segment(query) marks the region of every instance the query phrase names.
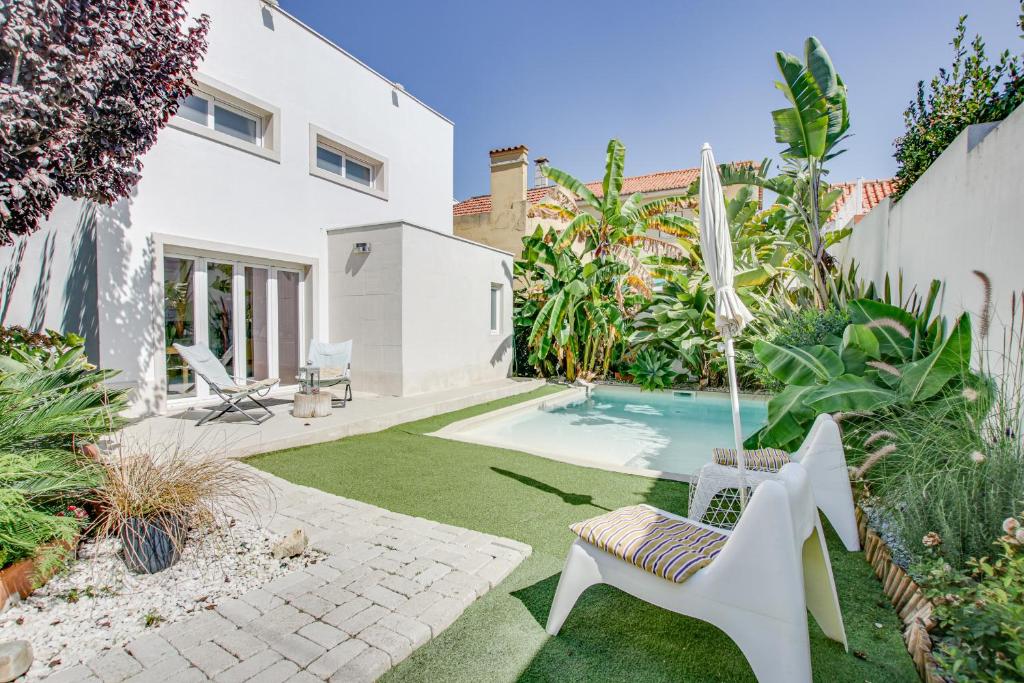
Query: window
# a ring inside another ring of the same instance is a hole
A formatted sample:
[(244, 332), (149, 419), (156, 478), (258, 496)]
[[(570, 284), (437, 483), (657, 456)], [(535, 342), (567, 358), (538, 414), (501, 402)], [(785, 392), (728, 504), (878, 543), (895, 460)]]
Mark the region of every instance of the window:
[(388, 164), (387, 159), (374, 152), (311, 124), (309, 128), (309, 172), (316, 177), (386, 200), (388, 185)]
[(492, 283), (490, 289), (490, 334), (499, 334), (501, 329), (501, 313), (502, 285)]
[(177, 115), (171, 119), (170, 125), (193, 134), (275, 161), (281, 161), (278, 146), (280, 120), (279, 109), (206, 77), (201, 77), (192, 94), (180, 101)]
[(373, 187), (373, 168), (368, 164), (358, 161), (341, 151), (333, 149), (323, 144), (318, 144), (316, 150), (316, 162), (317, 168), (337, 175), (366, 187)]

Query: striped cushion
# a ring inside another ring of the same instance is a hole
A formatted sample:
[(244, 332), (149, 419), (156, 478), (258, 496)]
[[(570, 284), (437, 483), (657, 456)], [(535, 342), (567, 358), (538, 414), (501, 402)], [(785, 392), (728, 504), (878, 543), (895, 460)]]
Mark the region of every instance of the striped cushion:
[[(783, 466), (791, 461), (789, 454), (782, 450), (771, 448), (766, 448), (755, 450), (744, 450), (744, 468), (769, 472), (778, 472)], [(717, 448), (713, 449), (713, 460), (715, 464), (731, 467), (737, 467), (736, 449)]]
[(691, 522), (668, 517), (647, 506), (639, 505), (619, 509), (573, 525), (569, 528), (584, 541), (658, 576), (677, 583), (682, 583), (700, 569), (707, 566), (722, 550), (728, 537), (724, 534), (706, 529)]

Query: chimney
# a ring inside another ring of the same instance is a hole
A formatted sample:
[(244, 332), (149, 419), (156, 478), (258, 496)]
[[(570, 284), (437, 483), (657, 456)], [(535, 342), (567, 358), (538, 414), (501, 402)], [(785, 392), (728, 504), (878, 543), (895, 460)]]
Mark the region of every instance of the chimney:
[(549, 179), (544, 174), (544, 169), (548, 166), (549, 160), (547, 157), (540, 157), (535, 160), (535, 166), (534, 187), (548, 187), (550, 183)]
[(493, 150), (489, 152), (490, 160), (490, 176), (492, 211), (508, 210), (515, 202), (526, 202), (527, 182), (528, 151), (527, 147), (521, 145), (512, 147)]

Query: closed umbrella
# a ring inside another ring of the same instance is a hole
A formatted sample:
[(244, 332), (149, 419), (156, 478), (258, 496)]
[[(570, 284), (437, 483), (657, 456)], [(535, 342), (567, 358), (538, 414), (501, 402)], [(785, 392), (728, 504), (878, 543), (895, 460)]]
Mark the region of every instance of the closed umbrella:
[(715, 291), (715, 309), (716, 327), (724, 340), (727, 362), (737, 463), (740, 479), (741, 507), (745, 505), (746, 499), (745, 474), (745, 462), (733, 339), (753, 317), (734, 291), (734, 268), (732, 244), (721, 181), (711, 146), (706, 142), (702, 147), (700, 174), (700, 214), (699, 227), (701, 248), (705, 266)]

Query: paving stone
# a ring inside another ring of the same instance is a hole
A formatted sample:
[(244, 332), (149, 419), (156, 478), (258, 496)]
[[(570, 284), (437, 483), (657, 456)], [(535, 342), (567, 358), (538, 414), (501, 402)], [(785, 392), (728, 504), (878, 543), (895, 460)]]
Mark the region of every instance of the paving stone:
[(385, 608), (375, 604), (335, 626), (350, 635), (355, 635), (381, 618), (391, 612)]
[(282, 655), (273, 650), (265, 649), (233, 666), (215, 677), (217, 683), (241, 683), (270, 668), (276, 663), (283, 659)]
[(509, 575), (518, 564), (505, 558), (499, 557), (495, 557), (477, 571), (475, 575), (488, 582), (491, 588), (495, 587)]
[(298, 672), (299, 668), (295, 663), (287, 660), (280, 660), (252, 678), (248, 679), (249, 683), (283, 683), (288, 680)]
[(373, 570), (364, 564), (359, 564), (349, 569), (342, 571), (340, 575), (329, 584), (344, 588), (356, 581), (370, 574)]
[(151, 666), (168, 656), (178, 654), (177, 650), (165, 639), (157, 633), (148, 633), (128, 643), (125, 649), (145, 667)]
[(325, 562), (318, 562), (305, 568), (305, 571), (310, 574), (318, 577), (326, 581), (330, 581), (334, 579), (339, 575), (341, 570)]
[(377, 624), (397, 633), (410, 641), (414, 650), (429, 641), (431, 637), (431, 630), (428, 626), (413, 618), (396, 613), (392, 613), (380, 619)]
[(343, 572), (354, 568), (359, 565), (357, 562), (341, 555), (332, 555), (325, 560), (326, 564)]
[(490, 555), (470, 551), (460, 559), (456, 560), (454, 564), (455, 568), (466, 573), (473, 574), (493, 559)]
[(331, 649), (307, 667), (308, 671), (322, 679), (329, 678), (343, 666), (369, 647), (365, 642), (355, 639), (351, 639), (343, 642)]
[(381, 584), (382, 587), (407, 597), (411, 597), (423, 591), (424, 586), (417, 582), (398, 575), (390, 575)]
[(421, 613), (416, 618), (430, 627), (435, 638), (456, 620), (461, 614), (465, 607), (461, 602), (454, 598), (444, 597), (439, 600)]
[(181, 654), (209, 677), (211, 677), (235, 665), (238, 661), (232, 654), (213, 642), (207, 642), (187, 650)]
[(100, 683), (100, 679), (95, 676), (84, 664), (79, 664), (74, 666), (62, 669), (52, 674), (46, 678), (47, 683)]
[(264, 614), (281, 605), (284, 604), (284, 600), (263, 588), (258, 588), (244, 594), (239, 598), (244, 602), (255, 608)]
[(321, 683), (321, 679), (304, 670), (296, 673), (287, 680), (287, 683)]
[(413, 578), (427, 569), (437, 564), (428, 559), (422, 558), (417, 558), (404, 565), (396, 574), (405, 578), (413, 579)]
[(431, 590), (447, 595), (454, 596), (458, 596), (465, 591), (471, 592), (475, 597), (479, 597), (483, 595), (490, 589), (490, 585), (485, 579), (458, 571), (454, 571), (431, 585)]
[(336, 605), (332, 602), (325, 599), (314, 594), (306, 593), (291, 600), (289, 604), (318, 619), (328, 612), (334, 609)]
[(262, 641), (246, 631), (240, 629), (236, 629), (219, 635), (214, 638), (216, 643), (239, 659), (244, 660), (266, 649), (267, 645)]
[(365, 562), (377, 557), (385, 552), (386, 548), (381, 546), (366, 544), (358, 544), (365, 547), (353, 549), (350, 548), (346, 556), (357, 562)]
[(392, 550), (381, 556), (381, 559), (394, 561), (403, 566), (415, 561), (417, 559), (410, 553), (399, 550)]
[(317, 589), (314, 594), (330, 602), (334, 605), (342, 605), (354, 599), (356, 595), (338, 583), (332, 582)]
[(390, 657), (384, 652), (370, 646), (351, 660), (332, 675), (329, 680), (350, 683), (372, 682), (385, 673), (391, 666)]
[(99, 678), (105, 683), (119, 683), (142, 670), (142, 665), (123, 649), (112, 650), (85, 663), (87, 667)]
[(407, 616), (413, 617), (417, 617), (444, 597), (440, 593), (427, 591), (414, 596), (396, 610), (397, 613)]
[(129, 679), (130, 683), (167, 683), (171, 681), (177, 682), (179, 676), (184, 677), (186, 670), (190, 668), (190, 663), (178, 653), (163, 658), (154, 665), (148, 666), (142, 671)]
[(378, 623), (370, 626), (361, 632), (358, 637), (362, 640), (388, 654), (392, 666), (395, 666), (411, 654), (412, 650), (411, 642), (403, 636), (382, 626)]
[(258, 636), (261, 634), (255, 631), (268, 631), (279, 634), (294, 633), (303, 626), (313, 621), (313, 617), (287, 604), (282, 605), (268, 613), (261, 619), (250, 623), (247, 627)]
[(391, 590), (381, 585), (374, 585), (367, 588), (361, 595), (366, 598), (391, 610), (396, 609), (408, 600), (406, 596)]
[(424, 586), (428, 586), (452, 572), (453, 568), (447, 565), (429, 560), (425, 560), (431, 564), (427, 569), (416, 575), (412, 580)]
[(333, 626), (319, 621), (317, 621), (303, 627), (298, 632), (298, 634), (320, 645), (325, 648), (330, 649), (336, 646), (348, 638), (347, 634)]
[(370, 588), (377, 585), (382, 581), (387, 578), (388, 574), (378, 570), (371, 570), (370, 572), (347, 586), (347, 590), (360, 595)]
[(373, 605), (370, 601), (362, 597), (355, 597), (354, 599), (338, 607), (324, 616), (323, 621), (334, 626), (339, 626), (353, 616)]
[[(326, 581), (317, 576), (312, 575), (305, 572), (299, 571), (285, 576), (272, 582), (263, 587), (271, 592), (287, 601), (295, 598), (300, 595), (311, 592), (326, 583)], [(281, 583), (275, 586), (274, 584), (280, 581)], [(292, 579), (286, 582), (283, 579)]]
[(282, 635), (267, 642), (270, 646), (286, 658), (294, 662), (303, 668), (325, 653), (327, 649), (308, 639), (293, 633)]
[(367, 563), (371, 567), (392, 574), (396, 573), (401, 568), (402, 564), (398, 561), (385, 558), (382, 554), (382, 556), (372, 559)]
[(261, 616), (262, 612), (241, 599), (236, 598), (224, 601), (216, 605), (215, 611), (223, 616), (236, 625), (241, 626)]

